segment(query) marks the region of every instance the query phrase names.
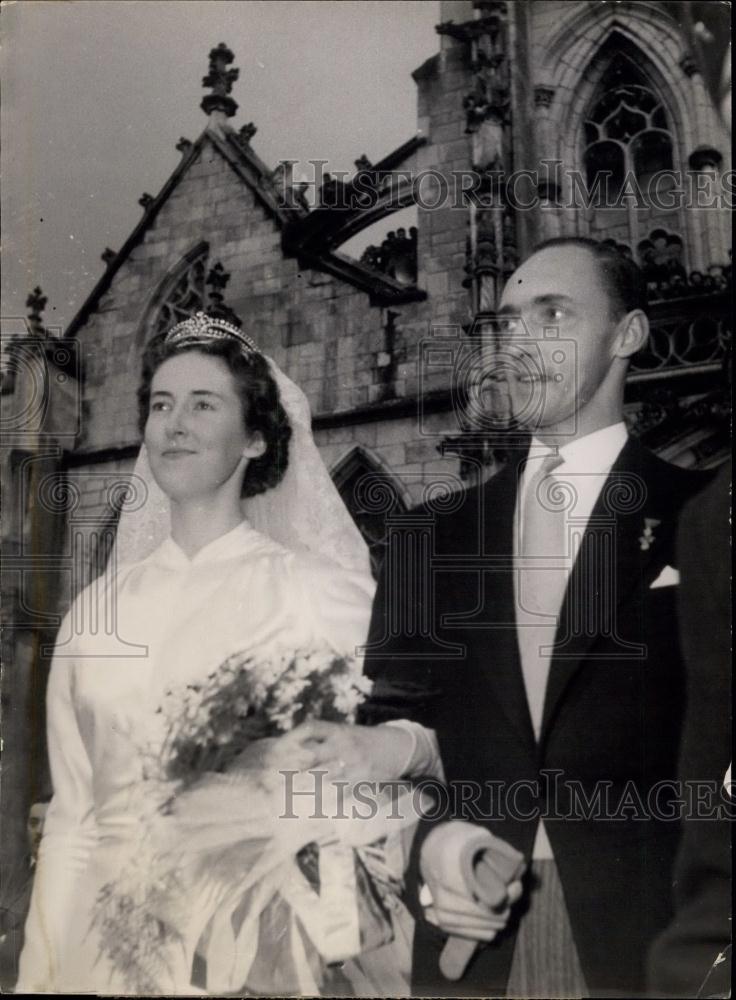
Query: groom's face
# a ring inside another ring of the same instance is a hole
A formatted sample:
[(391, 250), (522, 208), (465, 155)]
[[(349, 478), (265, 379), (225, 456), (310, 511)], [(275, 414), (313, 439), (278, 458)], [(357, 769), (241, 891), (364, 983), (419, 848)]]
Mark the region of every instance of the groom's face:
[(254, 439), (246, 430), (242, 404), (232, 375), (224, 360), (194, 351), (189, 351), (165, 360), (154, 374), (151, 385), (150, 406), (144, 437), (153, 474), (159, 486), (172, 500), (204, 499), (229, 486), (239, 491), (248, 460), (263, 452), (259, 434)]
[(497, 342), (493, 364), (496, 370), (495, 376), (507, 389), (509, 414), (519, 424), (537, 433), (567, 426), (573, 434), (577, 415), (584, 406), (595, 406), (596, 395), (611, 366), (617, 319), (613, 316), (609, 294), (601, 278), (597, 261), (586, 247), (572, 245), (545, 248), (534, 254), (511, 275), (504, 289), (497, 316)]

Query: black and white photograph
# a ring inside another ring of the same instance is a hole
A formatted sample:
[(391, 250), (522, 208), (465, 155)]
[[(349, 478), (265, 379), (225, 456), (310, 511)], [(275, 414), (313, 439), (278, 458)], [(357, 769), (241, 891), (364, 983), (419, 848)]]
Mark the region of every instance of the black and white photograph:
[(0, 991), (10, 994), (158, 997), (730, 998), (732, 957), (731, 424), (732, 257), (731, 2), (715, 0), (3, 0), (0, 9), (2, 255), (0, 457), (2, 573)]

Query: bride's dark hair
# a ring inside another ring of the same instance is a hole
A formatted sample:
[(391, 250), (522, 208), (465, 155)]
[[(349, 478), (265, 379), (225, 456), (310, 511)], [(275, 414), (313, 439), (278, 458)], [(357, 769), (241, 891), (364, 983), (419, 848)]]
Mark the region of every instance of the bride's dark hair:
[(138, 390), (139, 428), (142, 436), (149, 415), (151, 386), (154, 373), (164, 361), (184, 353), (194, 351), (207, 356), (219, 358), (226, 364), (232, 375), (242, 403), (244, 424), (249, 433), (261, 433), (266, 446), (263, 455), (250, 460), (245, 473), (241, 491), (242, 497), (252, 497), (276, 486), (282, 480), (288, 465), (288, 446), (292, 431), (288, 417), (281, 403), (278, 388), (264, 357), (256, 352), (245, 354), (237, 341), (225, 338), (216, 341), (176, 343), (166, 342), (165, 333), (151, 339), (144, 352), (141, 381)]

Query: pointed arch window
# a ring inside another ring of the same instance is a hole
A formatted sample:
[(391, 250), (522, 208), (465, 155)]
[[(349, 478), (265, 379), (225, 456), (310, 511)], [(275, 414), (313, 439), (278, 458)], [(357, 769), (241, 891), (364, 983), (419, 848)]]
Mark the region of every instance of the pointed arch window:
[(623, 243), (635, 249), (655, 227), (663, 225), (669, 230), (682, 232), (684, 221), (674, 202), (668, 203), (667, 190), (675, 184), (675, 135), (665, 100), (639, 66), (646, 61), (641, 53), (626, 54), (619, 45), (614, 49), (607, 47), (595, 59), (600, 75), (583, 118), (581, 154), (592, 211), (589, 217), (591, 236)]
[(205, 282), (208, 254), (208, 246), (199, 248), (195, 256), (185, 259), (183, 267), (179, 270), (164, 299), (160, 304), (154, 329), (155, 333), (163, 332), (182, 320), (187, 318), (204, 307), (206, 287)]
[(387, 518), (403, 513), (407, 508), (402, 498), (400, 488), (395, 479), (362, 449), (358, 447), (349, 453), (333, 471), (332, 476), (339, 493), (369, 547), (373, 574), (377, 577), (382, 563), (387, 542)]
[[(622, 66), (618, 63), (605, 77), (599, 90), (604, 92), (595, 103), (585, 121), (586, 146), (584, 156), (589, 191), (593, 188), (598, 174), (603, 170), (610, 170), (609, 192), (616, 198), (621, 190), (625, 177), (631, 173), (636, 179), (640, 190), (646, 191), (652, 177), (661, 171), (673, 169), (673, 145), (663, 104), (649, 87), (639, 83), (623, 82), (621, 78)], [(629, 79), (642, 79), (631, 63), (626, 59)]]
[(209, 244), (205, 241), (201, 241), (188, 252), (168, 273), (160, 283), (150, 302), (140, 327), (136, 343), (139, 350), (153, 336), (168, 329), (177, 323), (191, 316), (198, 311), (206, 308), (207, 298), (206, 281), (209, 259)]

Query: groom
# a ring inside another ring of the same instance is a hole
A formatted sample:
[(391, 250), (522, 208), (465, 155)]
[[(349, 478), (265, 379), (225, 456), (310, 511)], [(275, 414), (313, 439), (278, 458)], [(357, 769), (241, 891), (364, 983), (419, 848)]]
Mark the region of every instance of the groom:
[[(565, 237), (544, 244), (510, 277), (499, 305), (495, 380), (515, 425), (527, 431), (530, 443), (490, 480), (437, 511), (428, 504), (412, 516), (431, 525), (432, 552), (423, 564), (387, 559), (374, 606), (367, 669), (376, 682), (367, 720), (411, 719), (436, 733), (450, 793), (441, 819), (462, 818), (480, 824), (524, 853), (528, 867), (525, 890), (505, 930), (478, 948), (461, 982), (445, 981), (437, 964), (448, 930), (476, 903), (459, 899), (428, 922), (418, 898), (422, 845), (433, 824), (426, 823), (415, 839), (408, 886), (417, 922), (412, 987), (417, 995), (601, 996), (642, 994), (647, 946), (669, 920), (672, 868), (679, 832), (675, 775), (683, 709), (683, 669), (677, 637), (674, 536), (679, 509), (704, 479), (661, 460), (628, 435), (622, 418), (628, 360), (648, 341), (643, 278), (634, 262), (591, 240)], [(435, 900), (462, 887), (428, 885)], [(414, 615), (401, 618), (401, 608), (411, 601)]]

